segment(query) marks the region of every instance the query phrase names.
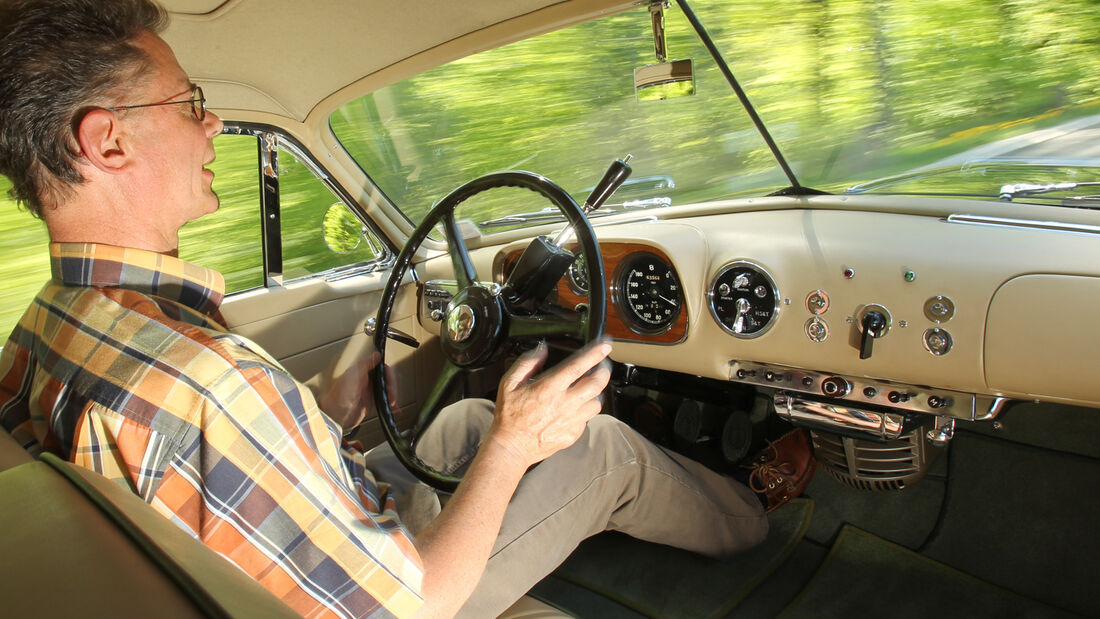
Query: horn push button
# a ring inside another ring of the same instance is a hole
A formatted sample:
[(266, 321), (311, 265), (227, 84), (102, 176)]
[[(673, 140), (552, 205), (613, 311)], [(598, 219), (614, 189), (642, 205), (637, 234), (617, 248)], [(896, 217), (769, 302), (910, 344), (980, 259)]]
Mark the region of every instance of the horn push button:
[(505, 322), (502, 302), (499, 296), (485, 287), (475, 285), (461, 291), (453, 297), (447, 307), (441, 335), (443, 351), (451, 361), (460, 367), (480, 367), (492, 361), (497, 357), (503, 337)]

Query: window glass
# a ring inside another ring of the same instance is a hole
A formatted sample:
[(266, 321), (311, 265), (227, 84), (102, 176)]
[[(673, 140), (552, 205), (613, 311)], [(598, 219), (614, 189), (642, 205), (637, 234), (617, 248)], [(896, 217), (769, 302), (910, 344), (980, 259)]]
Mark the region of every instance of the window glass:
[(7, 338), (35, 295), (50, 277), (48, 246), (48, 237), (44, 223), (19, 206), (9, 196), (10, 182), (5, 176), (0, 176), (0, 231), (0, 262), (4, 267), (3, 293), (0, 297), (0, 347)]
[(377, 245), (369, 240), (365, 228), (355, 216), (294, 152), (281, 146), (278, 153), (279, 183), (283, 261), (283, 274), (286, 280), (323, 272), (335, 268), (375, 260)]
[(255, 136), (224, 134), (215, 138), (216, 159), (210, 167), (215, 175), (213, 187), (220, 200), (218, 211), (187, 224), (180, 231), (180, 258), (219, 271), (225, 276), (227, 294), (263, 285), (260, 189), (258, 159), (258, 140)]
[[(783, 3), (754, 0), (692, 0), (694, 9), (803, 186), (835, 193), (882, 178), (884, 191), (905, 191), (889, 177), (900, 175), (927, 177), (935, 169), (934, 182), (915, 191), (996, 200), (1004, 183), (1098, 180), (1100, 172), (1086, 138), (1019, 152), (1020, 145), (1048, 140), (1050, 134), (1094, 127), (1100, 108), (1100, 16), (1095, 0), (995, 2), (885, 2), (870, 0)], [(434, 202), (463, 182), (488, 172), (520, 168), (546, 175), (581, 201), (613, 158), (633, 153), (633, 176), (611, 200), (630, 210), (774, 192), (791, 184), (682, 11), (673, 6), (665, 11), (668, 58), (694, 60), (695, 95), (642, 102), (635, 94), (635, 68), (656, 63), (649, 11), (642, 7), (472, 55), (393, 84), (341, 106), (328, 120), (337, 138), (388, 198), (412, 221), (419, 222)], [(547, 221), (539, 206), (517, 205), (524, 218), (509, 217), (495, 204), (469, 216), (485, 232), (520, 219), (530, 225)], [(991, 177), (989, 162), (1012, 169)], [(1021, 168), (1022, 159), (1042, 169)]]

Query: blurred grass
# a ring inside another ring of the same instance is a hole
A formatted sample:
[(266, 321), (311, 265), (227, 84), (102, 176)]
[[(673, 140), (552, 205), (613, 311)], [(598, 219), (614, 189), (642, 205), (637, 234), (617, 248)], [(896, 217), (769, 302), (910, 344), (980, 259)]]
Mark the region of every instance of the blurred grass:
[(44, 223), (34, 217), (25, 209), (18, 206), (9, 196), (11, 184), (7, 177), (0, 176), (0, 254), (0, 259), (5, 275), (5, 280), (2, 286), (3, 293), (0, 297), (0, 336), (5, 340), (34, 296), (49, 278), (48, 236)]
[(223, 134), (215, 138), (216, 159), (210, 168), (215, 174), (213, 186), (220, 199), (219, 211), (187, 224), (180, 231), (180, 258), (220, 271), (225, 278), (227, 292), (237, 291), (263, 285), (262, 239), (259, 203), (260, 197), (257, 139), (251, 136)]
[[(218, 158), (211, 167), (215, 173), (214, 187), (222, 200), (218, 212), (186, 225), (180, 232), (180, 257), (222, 271), (230, 291), (245, 289), (263, 284), (260, 232), (259, 194), (256, 138), (224, 135), (215, 139)], [(16, 204), (7, 194), (12, 184), (6, 177), (0, 176), (0, 259), (7, 275), (0, 299), (0, 337), (6, 339), (35, 295), (50, 278), (48, 247), (49, 240), (44, 223)]]

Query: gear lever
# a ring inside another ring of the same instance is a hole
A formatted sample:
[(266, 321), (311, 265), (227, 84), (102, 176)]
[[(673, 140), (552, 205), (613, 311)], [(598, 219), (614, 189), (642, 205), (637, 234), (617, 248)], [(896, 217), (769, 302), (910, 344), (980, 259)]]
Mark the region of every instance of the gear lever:
[[(582, 209), (586, 215), (602, 206), (607, 200), (623, 183), (630, 175), (632, 170), (628, 163), (633, 157), (629, 154), (622, 159), (616, 159), (611, 164), (600, 181), (595, 187), (584, 203)], [(567, 225), (553, 240), (554, 245), (561, 248), (572, 237), (573, 229), (572, 225)]]

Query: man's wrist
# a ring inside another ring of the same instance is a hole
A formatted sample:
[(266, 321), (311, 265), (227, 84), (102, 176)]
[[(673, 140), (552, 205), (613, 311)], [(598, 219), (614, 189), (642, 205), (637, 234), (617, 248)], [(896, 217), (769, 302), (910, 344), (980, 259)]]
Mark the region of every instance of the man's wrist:
[(485, 453), (485, 457), (491, 457), (496, 466), (515, 468), (523, 472), (532, 464), (530, 451), (524, 448), (523, 442), (519, 437), (505, 433), (494, 427), (488, 433), (481, 444), (479, 453)]

